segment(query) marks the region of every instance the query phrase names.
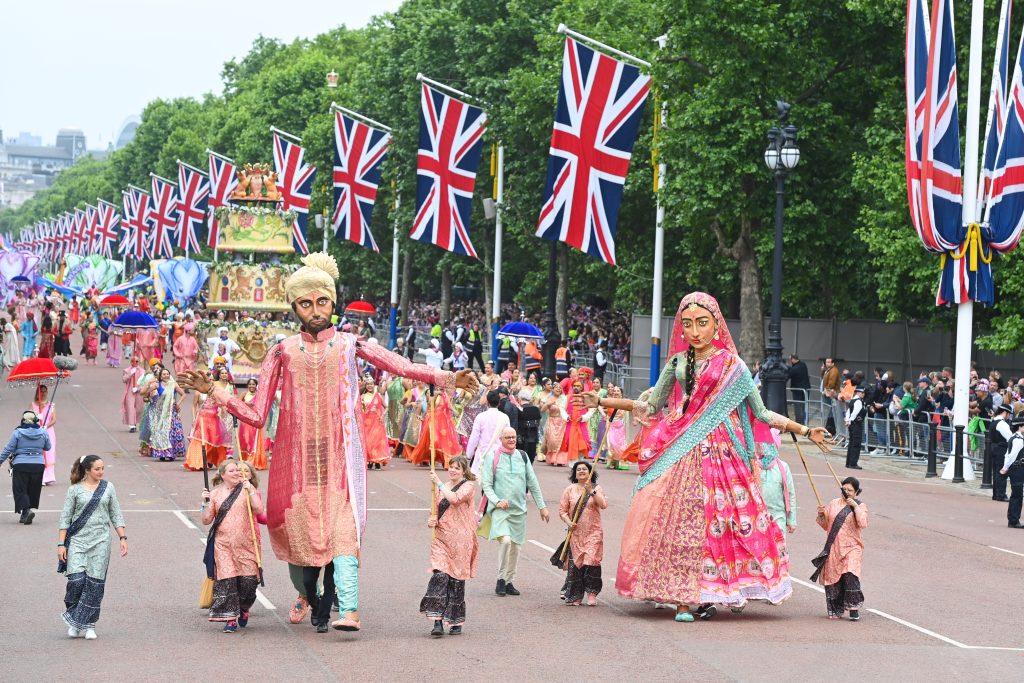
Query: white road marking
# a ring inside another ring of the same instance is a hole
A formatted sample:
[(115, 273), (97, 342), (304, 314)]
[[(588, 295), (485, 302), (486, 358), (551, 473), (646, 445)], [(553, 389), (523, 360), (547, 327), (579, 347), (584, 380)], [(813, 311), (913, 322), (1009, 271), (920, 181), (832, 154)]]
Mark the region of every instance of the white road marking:
[(554, 553), (555, 549), (530, 538), (528, 542), (548, 552)]
[(1022, 557), (1024, 557), (1024, 553), (1022, 553), (990, 545), (989, 548), (1006, 553)]
[(190, 529), (196, 530), (199, 528), (180, 511), (175, 510), (171, 512), (184, 524)]
[[(979, 650), (993, 650), (1017, 652), (1024, 652), (1024, 648), (1001, 647), (968, 645), (900, 618), (877, 609), (869, 608), (866, 611), (926, 635), (962, 649)], [(818, 585), (790, 576), (792, 582), (824, 594), (824, 589)]]
[(257, 588), (256, 595), (257, 600), (266, 610), (276, 610), (276, 608)]

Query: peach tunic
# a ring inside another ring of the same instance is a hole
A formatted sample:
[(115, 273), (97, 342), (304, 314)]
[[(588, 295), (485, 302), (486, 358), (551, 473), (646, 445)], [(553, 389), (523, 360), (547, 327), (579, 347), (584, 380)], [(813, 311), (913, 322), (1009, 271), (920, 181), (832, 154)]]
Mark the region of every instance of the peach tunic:
[[(456, 499), (439, 519), (431, 545), (430, 557), (432, 570), (441, 571), (455, 579), (465, 580), (476, 577), (478, 561), (478, 537), (476, 533), (477, 525), (473, 502), (476, 489), (472, 482), (466, 481), (455, 491)], [(438, 488), (436, 495), (438, 505), (444, 497)]]
[[(861, 535), (861, 530), (867, 527), (869, 522), (867, 506), (861, 502), (846, 518), (833, 544), (820, 576), (820, 582), (824, 585), (831, 585), (837, 583), (843, 574), (848, 572), (860, 577), (861, 567), (864, 544)], [(830, 529), (833, 521), (845, 505), (844, 501), (838, 498), (832, 500), (826, 507), (824, 524), (819, 518), (818, 523), (827, 533)]]
[[(601, 511), (592, 495), (577, 522), (577, 526), (570, 540), (573, 562), (578, 568), (585, 565), (600, 566), (603, 556), (603, 529), (601, 515)], [(571, 519), (574, 510), (581, 495), (579, 487), (575, 484), (570, 484), (562, 493), (559, 507), (561, 515), (565, 515)], [(604, 495), (603, 489), (597, 485), (594, 489)]]

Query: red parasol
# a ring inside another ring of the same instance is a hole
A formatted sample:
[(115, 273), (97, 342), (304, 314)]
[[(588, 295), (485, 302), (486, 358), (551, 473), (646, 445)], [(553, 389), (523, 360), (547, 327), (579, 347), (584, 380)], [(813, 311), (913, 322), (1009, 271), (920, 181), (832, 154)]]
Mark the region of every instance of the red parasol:
[(112, 306), (130, 306), (131, 302), (124, 296), (117, 294), (112, 294), (106, 296), (99, 301), (99, 306), (103, 307)]
[(346, 306), (345, 313), (363, 314), (372, 315), (377, 312), (375, 307), (371, 303), (361, 300), (352, 302)]
[(19, 386), (37, 384), (51, 384), (62, 378), (66, 378), (70, 376), (69, 372), (57, 368), (51, 358), (32, 358), (21, 362), (12, 369), (7, 378), (9, 386)]

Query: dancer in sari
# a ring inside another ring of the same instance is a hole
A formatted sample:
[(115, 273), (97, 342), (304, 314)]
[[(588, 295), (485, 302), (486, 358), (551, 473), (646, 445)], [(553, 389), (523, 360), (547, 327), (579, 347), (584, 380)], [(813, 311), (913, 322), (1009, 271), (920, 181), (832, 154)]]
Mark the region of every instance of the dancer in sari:
[[(128, 425), (130, 434), (135, 432), (144, 406), (142, 398), (139, 392), (138, 385), (144, 374), (143, 368), (139, 367), (138, 358), (133, 356), (130, 367), (125, 369), (122, 374), (122, 381), (125, 386), (122, 396), (121, 407), (123, 424)], [(112, 340), (118, 335), (111, 335)]]
[(616, 588), (623, 597), (677, 605), (676, 621), (693, 621), (691, 606), (700, 605), (700, 617), (712, 617), (715, 603), (741, 609), (750, 598), (779, 604), (793, 592), (781, 530), (772, 521), (758, 489), (762, 456), (777, 455), (769, 427), (805, 435), (825, 451), (828, 434), (823, 428), (811, 429), (765, 409), (748, 369), (738, 355), (716, 300), (706, 293), (692, 293), (681, 300), (673, 328), (668, 361), (653, 391), (645, 401), (599, 398), (592, 392), (582, 395), (579, 402), (589, 408), (606, 407), (633, 412), (640, 418), (659, 417), (644, 440), (640, 457), (641, 470), (623, 532)]
[(202, 523), (211, 525), (207, 543), (208, 551), (206, 556), (208, 576), (214, 579), (213, 602), (207, 620), (214, 622), (225, 622), (224, 633), (234, 633), (238, 627), (246, 628), (249, 618), (249, 611), (256, 599), (256, 593), (259, 582), (259, 548), (253, 536), (256, 516), (264, 512), (264, 506), (258, 491), (243, 476), (238, 463), (226, 460), (219, 468), (218, 476), (222, 482), (211, 491), (203, 490), (203, 502)]
[(82, 331), (84, 338), (84, 344), (85, 356), (87, 363), (91, 362), (92, 365), (96, 365), (99, 347), (99, 329), (96, 323), (89, 318), (87, 322), (83, 322)]
[[(263, 427), (255, 427), (242, 421), (238, 428), (238, 437), (242, 460), (250, 464), (257, 470), (266, 470), (268, 466), (265, 448), (265, 439)], [(248, 381), (246, 393), (241, 398), (247, 404), (252, 405), (257, 393), (258, 381), (254, 378)], [(175, 362), (178, 360), (176, 355)]]
[(385, 424), (389, 447), (396, 448), (401, 442), (404, 413), (402, 402), (404, 391), (402, 383), (402, 377), (396, 375), (386, 382), (386, 391), (387, 407)]
[(54, 345), (55, 341), (54, 326), (52, 318), (48, 315), (44, 314), (39, 335), (39, 348), (38, 357), (43, 358), (54, 358)]
[(183, 429), (179, 414), (180, 401), (185, 394), (172, 377), (168, 369), (162, 368), (155, 386), (150, 387), (151, 411), (150, 438), (149, 443), (152, 457), (164, 462), (168, 462), (185, 455)]
[(44, 452), (45, 468), (42, 481), (45, 487), (55, 483), (56, 445), (55, 427), (56, 423), (56, 407), (48, 401), (48, 387), (43, 384), (39, 384), (30, 408), (39, 418), (39, 427), (47, 432), (50, 443), (50, 449)]
[(584, 391), (582, 382), (575, 382), (573, 386), (565, 413), (566, 425), (564, 435), (554, 464), (561, 466), (588, 457), (591, 449), (591, 443), (588, 428), (588, 422), (592, 411), (584, 408), (571, 401), (572, 397), (579, 395)]
[(365, 376), (363, 384), (363, 390), (360, 401), (364, 448), (366, 453), (367, 469), (374, 469), (379, 470), (389, 462), (391, 454), (384, 425), (384, 403), (371, 376)]
[[(604, 411), (596, 411), (591, 411), (587, 421), (587, 426), (591, 447), (590, 458), (597, 458), (597, 449), (600, 448), (607, 425), (606, 419), (607, 415)], [(597, 393), (599, 398), (605, 398), (608, 394), (608, 388), (604, 387), (601, 379), (596, 377), (591, 382), (593, 391)]]
[(114, 486), (104, 479), (105, 464), (97, 455), (85, 455), (76, 460), (71, 471), (71, 485), (67, 491), (59, 522), (57, 553), (59, 571), (66, 573), (67, 585), (64, 601), (67, 609), (61, 616), (68, 626), (68, 637), (75, 638), (96, 639), (95, 626), (100, 615), (100, 606), (103, 598), (111, 545), (109, 529), (113, 525), (119, 537), (121, 558), (128, 554), (128, 539), (123, 518)]
[(118, 332), (108, 331), (107, 334), (106, 360), (108, 367), (120, 367), (123, 353), (122, 334)]
[(426, 397), (420, 382), (415, 382), (413, 386), (406, 391), (402, 401), (407, 410), (404, 433), (402, 438), (403, 448), (403, 456), (407, 461), (412, 462), (412, 454), (418, 444), (424, 415), (426, 411)]
[(449, 625), (449, 635), (460, 635), (466, 616), (465, 582), (476, 575), (478, 560), (478, 544), (476, 516), (473, 507), (475, 475), (470, 471), (467, 459), (462, 456), (455, 456), (447, 464), (449, 481), (444, 483), (434, 471), (429, 475), (436, 488), (437, 513), (428, 517), (428, 526), (434, 529), (430, 553), (431, 575), (425, 595), (420, 604), (420, 611), (433, 621), (432, 636), (438, 637), (444, 634), (444, 623)]
[(824, 549), (812, 562), (818, 568), (811, 577), (812, 581), (820, 581), (825, 589), (827, 611), (830, 619), (840, 619), (848, 609), (850, 621), (857, 621), (864, 601), (860, 580), (861, 567), (864, 545), (861, 533), (868, 525), (868, 509), (858, 498), (861, 493), (859, 479), (848, 477), (842, 481), (841, 496), (818, 508), (816, 522), (828, 533)]
[[(197, 394), (196, 400), (201, 402), (201, 406), (196, 415), (184, 465), (185, 469), (202, 472), (203, 466), (202, 450), (205, 445), (207, 463), (209, 467), (217, 467), (227, 458), (231, 435), (222, 416), (225, 412), (211, 395)], [(215, 385), (233, 394), (233, 385), (229, 382), (219, 378)], [(223, 370), (224, 377), (228, 377), (227, 371)]]
[(542, 408), (542, 414), (547, 414), (547, 424), (545, 429), (544, 444), (545, 459), (548, 465), (566, 465), (567, 461), (560, 451), (566, 429), (566, 415), (567, 399), (563, 394), (561, 385), (555, 382), (552, 387), (551, 395)]
[(22, 360), (21, 355), (22, 346), (19, 342), (17, 328), (5, 318), (0, 317), (0, 336), (3, 340), (0, 344), (0, 365), (8, 369), (12, 368)]
[(585, 594), (587, 606), (596, 606), (597, 597), (603, 586), (601, 575), (601, 563), (603, 555), (603, 531), (601, 512), (609, 505), (603, 489), (597, 485), (597, 476), (593, 464), (583, 459), (573, 464), (569, 479), (571, 483), (563, 492), (560, 500), (559, 515), (572, 534), (563, 567), (567, 570), (563, 598), (568, 606), (582, 605)]
[[(605, 448), (597, 454), (599, 459), (607, 459), (607, 469), (629, 470), (629, 465), (625, 458), (625, 452), (628, 446), (626, 431), (626, 422), (628, 415), (621, 411), (615, 411), (608, 409), (604, 409), (607, 413), (607, 435)], [(608, 398), (622, 398), (622, 389), (615, 385), (610, 385), (608, 389)]]
[(419, 438), (416, 446), (411, 453), (411, 464), (425, 466), (430, 464), (432, 445), (436, 462), (446, 467), (449, 459), (462, 454), (463, 450), (461, 445), (458, 441), (452, 417), (450, 402), (448, 396), (441, 394), (434, 397), (433, 415), (431, 415), (429, 405), (423, 417)]

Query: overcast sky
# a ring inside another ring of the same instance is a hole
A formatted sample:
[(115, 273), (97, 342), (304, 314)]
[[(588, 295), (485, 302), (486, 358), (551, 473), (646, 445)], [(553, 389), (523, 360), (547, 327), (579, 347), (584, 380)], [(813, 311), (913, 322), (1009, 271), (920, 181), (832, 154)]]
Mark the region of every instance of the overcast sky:
[(42, 136), (44, 144), (54, 144), (58, 128), (79, 128), (85, 132), (89, 149), (103, 149), (115, 138), (126, 117), (140, 114), (146, 103), (156, 98), (194, 96), (221, 91), (220, 71), (225, 60), (243, 57), (259, 34), (289, 42), (298, 37), (311, 37), (342, 24), (353, 28), (365, 26), (372, 16), (398, 8), (402, 0), (246, 0), (239, 2), (216, 0), (22, 0), (4, 3), (0, 44), (0, 128), (7, 139), (23, 131)]

